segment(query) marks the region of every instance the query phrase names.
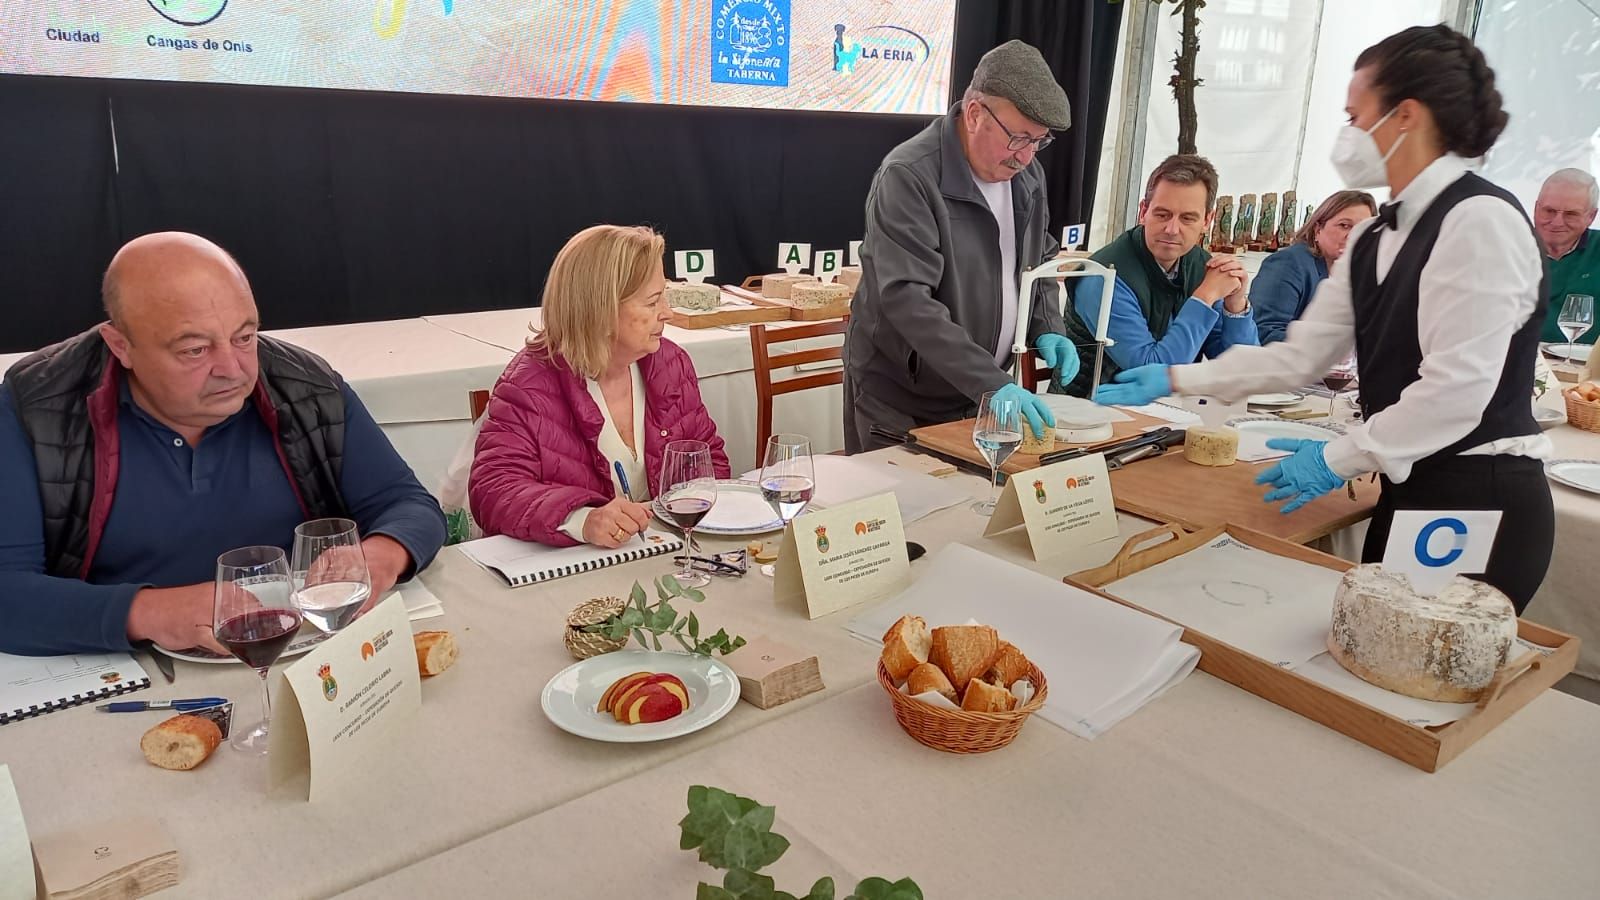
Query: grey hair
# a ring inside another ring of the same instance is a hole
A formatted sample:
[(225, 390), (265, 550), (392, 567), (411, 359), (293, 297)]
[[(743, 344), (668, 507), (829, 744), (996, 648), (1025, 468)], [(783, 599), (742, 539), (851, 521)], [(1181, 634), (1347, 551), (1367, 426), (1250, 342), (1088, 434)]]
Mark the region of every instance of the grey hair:
[(1591, 211), (1600, 207), (1600, 185), (1592, 175), (1578, 168), (1563, 168), (1553, 173), (1545, 180), (1544, 185), (1568, 185), (1586, 189), (1588, 194), (1588, 206)]

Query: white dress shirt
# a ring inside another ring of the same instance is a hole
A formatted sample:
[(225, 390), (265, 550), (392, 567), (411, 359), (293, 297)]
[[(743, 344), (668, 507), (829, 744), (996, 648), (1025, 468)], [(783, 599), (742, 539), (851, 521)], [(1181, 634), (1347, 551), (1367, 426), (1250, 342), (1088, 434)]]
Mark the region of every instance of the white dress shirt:
[(1011, 181), (986, 182), (973, 177), (998, 224), (1001, 273), (1001, 324), (998, 341), (993, 353), (997, 364), (1004, 365), (1011, 356), (1017, 324), (1018, 289), (1016, 235)]
[[(1438, 239), (1419, 277), (1418, 336), (1422, 357), (1419, 379), (1405, 388), (1396, 403), (1361, 423), (1349, 424), (1347, 434), (1329, 444), (1324, 458), (1334, 473), (1346, 478), (1378, 470), (1397, 483), (1407, 479), (1414, 464), (1466, 436), (1478, 425), (1501, 377), (1513, 334), (1532, 316), (1540, 300), (1541, 254), (1527, 221), (1510, 205), (1495, 196), (1474, 196), (1461, 201), (1444, 217)], [(1214, 360), (1173, 368), (1173, 379), (1184, 394), (1209, 394), (1233, 403), (1255, 393), (1291, 389), (1314, 382), (1355, 348), (1355, 320), (1351, 296), (1351, 249), (1376, 219), (1369, 219), (1352, 230), (1345, 254), (1332, 266), (1302, 318), (1290, 324), (1284, 341), (1261, 347), (1236, 347)], [(1399, 195), (1398, 228), (1379, 235), (1375, 272), (1381, 284), (1414, 226), (1435, 198), (1469, 169), (1466, 160), (1449, 153), (1430, 164)], [(1545, 458), (1553, 451), (1548, 438), (1540, 433), (1498, 440), (1463, 451), (1462, 455), (1503, 454)]]
[[(603, 424), (597, 440), (598, 449), (608, 462), (610, 477), (618, 497), (625, 493), (615, 473), (615, 463), (620, 462), (628, 480), (628, 498), (642, 503), (652, 497), (642, 455), (623, 441), (597, 380), (588, 379), (586, 385), (603, 418)], [(636, 444), (643, 439), (645, 398), (644, 387), (639, 366), (630, 366), (633, 414), (633, 435)], [(585, 542), (584, 529), (588, 515), (596, 507), (582, 507), (571, 512), (559, 527), (561, 531), (578, 542)]]

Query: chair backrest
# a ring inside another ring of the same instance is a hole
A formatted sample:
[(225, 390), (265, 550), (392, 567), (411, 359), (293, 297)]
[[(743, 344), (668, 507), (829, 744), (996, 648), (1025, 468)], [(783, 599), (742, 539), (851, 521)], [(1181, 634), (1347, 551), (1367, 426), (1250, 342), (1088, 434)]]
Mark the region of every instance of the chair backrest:
[(475, 422), (485, 414), (491, 395), (491, 390), (471, 390), (469, 394), (469, 406), (471, 417), (471, 421)]
[(778, 395), (843, 383), (843, 368), (774, 381), (772, 377), (774, 370), (810, 363), (842, 359), (842, 345), (772, 354), (769, 349), (772, 345), (831, 335), (844, 335), (848, 322), (848, 316), (839, 319), (770, 330), (762, 323), (752, 324), (749, 329), (754, 367), (753, 371), (757, 394), (756, 463), (761, 463), (772, 428), (773, 398)]
[(1021, 384), (1028, 392), (1035, 392), (1039, 384), (1050, 385), (1055, 371), (1050, 367), (1040, 362), (1034, 350), (1028, 350), (1017, 360), (1022, 376)]

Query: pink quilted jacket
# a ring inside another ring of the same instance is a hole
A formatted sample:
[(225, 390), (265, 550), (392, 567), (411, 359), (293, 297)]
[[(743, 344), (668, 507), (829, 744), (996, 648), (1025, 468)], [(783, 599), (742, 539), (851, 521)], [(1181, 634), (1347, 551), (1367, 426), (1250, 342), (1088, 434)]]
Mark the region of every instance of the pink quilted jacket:
[[(552, 362), (539, 350), (524, 348), (510, 363), (494, 387), (476, 445), (468, 492), (472, 513), (485, 532), (558, 546), (572, 546), (575, 541), (557, 529), (569, 514), (580, 507), (604, 505), (615, 497), (610, 467), (596, 444), (604, 421), (581, 376), (559, 359)], [(659, 482), (664, 446), (672, 440), (697, 439), (710, 444), (716, 476), (727, 478), (731, 469), (721, 440), (700, 396), (693, 364), (683, 349), (663, 338), (660, 349), (639, 361), (646, 394), (644, 442), (645, 466), (652, 494)]]

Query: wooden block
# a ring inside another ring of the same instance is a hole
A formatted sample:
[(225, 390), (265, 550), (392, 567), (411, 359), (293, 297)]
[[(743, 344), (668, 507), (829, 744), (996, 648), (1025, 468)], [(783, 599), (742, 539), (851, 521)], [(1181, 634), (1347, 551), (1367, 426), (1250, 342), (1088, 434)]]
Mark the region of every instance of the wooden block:
[(39, 896), (53, 900), (105, 900), (143, 897), (176, 885), (179, 880), (178, 854), (175, 845), (159, 823), (149, 818), (129, 818), (45, 836), (34, 841), (35, 864), (43, 890)]
[(762, 709), (767, 709), (823, 689), (818, 658), (761, 635), (724, 659), (740, 678), (741, 698)]

